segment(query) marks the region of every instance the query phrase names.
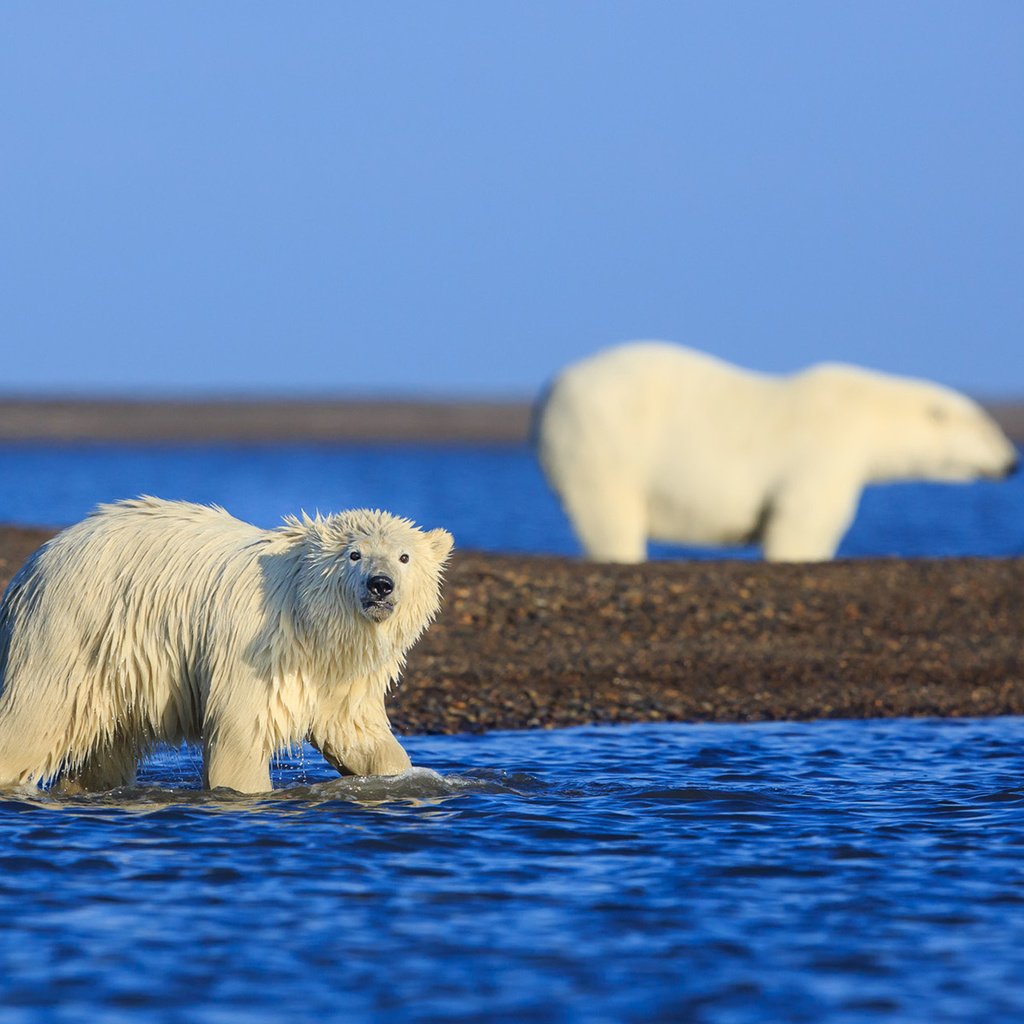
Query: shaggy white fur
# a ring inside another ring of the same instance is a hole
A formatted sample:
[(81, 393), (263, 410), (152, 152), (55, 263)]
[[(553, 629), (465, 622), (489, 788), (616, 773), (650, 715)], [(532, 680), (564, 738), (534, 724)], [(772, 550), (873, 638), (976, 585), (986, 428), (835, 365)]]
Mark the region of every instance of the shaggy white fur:
[(538, 408), (536, 436), (540, 461), (589, 558), (633, 563), (645, 559), (647, 538), (675, 543), (724, 545), (760, 541), (767, 559), (794, 561), (829, 559), (852, 521), (864, 484), (899, 479), (963, 480), (1008, 474), (1016, 464), (1016, 451), (992, 419), (969, 398), (939, 385), (838, 364), (821, 364), (791, 376), (772, 376), (748, 371), (695, 351), (664, 342), (636, 342), (613, 348), (568, 367), (556, 379)]
[(383, 696), (403, 668), (406, 653), (439, 610), (441, 575), (454, 541), (446, 530), (421, 531), (408, 521), (380, 511), (355, 510), (325, 517), (288, 518), (277, 530), (263, 530), (235, 519), (222, 509), (145, 497), (100, 507), (36, 551), (11, 582), (0, 604), (0, 785), (44, 784), (58, 777), (73, 787), (103, 790), (132, 781), (139, 758), (157, 742), (202, 741), (205, 784), (253, 793), (270, 789), (269, 761), (274, 753), (309, 739), (339, 771), (356, 774), (398, 774), (410, 766), (409, 758), (391, 732)]

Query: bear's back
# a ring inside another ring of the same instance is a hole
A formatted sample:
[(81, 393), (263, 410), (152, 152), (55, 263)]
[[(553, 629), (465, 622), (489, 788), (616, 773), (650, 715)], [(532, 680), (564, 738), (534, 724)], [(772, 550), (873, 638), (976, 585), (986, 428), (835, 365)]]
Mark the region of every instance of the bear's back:
[(2, 601), (5, 621), (31, 608), (35, 624), (65, 621), (69, 612), (82, 635), (111, 631), (114, 620), (121, 621), (120, 632), (129, 633), (135, 614), (158, 615), (169, 628), (200, 610), (207, 615), (214, 595), (235, 588), (254, 572), (255, 560), (246, 552), (267, 534), (217, 508), (145, 498), (98, 506), (88, 517), (58, 534), (31, 556), (11, 581)]
[(646, 478), (685, 462), (704, 462), (704, 456), (755, 445), (766, 418), (772, 415), (782, 379), (742, 369), (710, 355), (665, 341), (627, 342), (566, 367), (553, 383), (539, 416), (538, 446), (541, 459), (557, 476), (568, 463), (596, 459), (617, 464), (618, 471)]
[(123, 580), (128, 576), (142, 577), (172, 570), (180, 572), (183, 578), (206, 571), (217, 571), (240, 550), (264, 537), (265, 531), (236, 519), (219, 507), (142, 497), (99, 506), (85, 519), (57, 535), (46, 547), (54, 553), (60, 552), (70, 563), (79, 563), (93, 576), (116, 575)]

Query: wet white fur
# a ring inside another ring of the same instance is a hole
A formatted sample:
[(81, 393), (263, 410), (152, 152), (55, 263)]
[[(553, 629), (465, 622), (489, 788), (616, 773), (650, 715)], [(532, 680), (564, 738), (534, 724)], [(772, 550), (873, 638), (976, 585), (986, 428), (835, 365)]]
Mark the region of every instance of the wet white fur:
[[(86, 519), (62, 532), (33, 554), (8, 587), (0, 608), (0, 785), (44, 783), (58, 776), (72, 785), (97, 790), (131, 782), (139, 757), (156, 742), (202, 741), (205, 784), (254, 793), (270, 789), (269, 762), (274, 753), (309, 739), (338, 770), (355, 774), (398, 774), (409, 767), (409, 758), (391, 732), (384, 706), (385, 692), (403, 667), (405, 654), (438, 611), (441, 574), (453, 542), (446, 530), (423, 532), (408, 521), (380, 511), (354, 510), (327, 517), (288, 519), (279, 529), (263, 530), (240, 521), (219, 508), (142, 498), (100, 507)], [(381, 572), (395, 580), (395, 610), (384, 622), (373, 622), (362, 610), (367, 578)]]
[(993, 420), (976, 404), (957, 392), (928, 382), (887, 375), (847, 365), (821, 364), (790, 376), (772, 376), (747, 371), (701, 353), (665, 342), (635, 342), (611, 349), (570, 366), (555, 380), (538, 411), (536, 441), (541, 462), (589, 558), (634, 563), (645, 559), (647, 541), (721, 545), (759, 540), (768, 559), (795, 561), (830, 559), (853, 519), (864, 484), (902, 479), (963, 480), (1006, 474), (1015, 462), (1016, 451)]

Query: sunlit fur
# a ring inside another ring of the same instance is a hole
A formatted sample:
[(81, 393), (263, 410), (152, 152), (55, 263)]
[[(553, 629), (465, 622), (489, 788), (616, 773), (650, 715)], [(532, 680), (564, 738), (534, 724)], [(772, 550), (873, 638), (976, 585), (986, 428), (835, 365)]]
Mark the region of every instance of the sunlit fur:
[(636, 563), (645, 559), (648, 538), (672, 543), (725, 545), (758, 541), (768, 559), (794, 561), (830, 559), (853, 519), (864, 484), (900, 479), (965, 480), (1006, 475), (1016, 463), (1016, 451), (993, 420), (975, 403), (955, 391), (924, 381), (887, 375), (847, 365), (823, 364), (786, 377), (750, 372), (701, 353), (664, 342), (636, 342), (614, 348), (566, 368), (554, 382), (537, 410), (536, 439), (540, 461), (590, 559)]
[[(310, 739), (339, 770), (359, 774), (395, 774), (407, 769), (410, 760), (392, 735), (384, 707), (384, 693), (402, 670), (406, 653), (438, 611), (442, 570), (453, 543), (447, 531), (422, 532), (410, 522), (380, 511), (356, 510), (325, 517), (288, 518), (279, 529), (263, 530), (235, 519), (222, 509), (146, 497), (103, 506), (34, 553), (10, 584), (0, 605), (0, 785), (45, 783), (57, 777), (73, 787), (107, 788), (132, 781), (138, 758), (157, 742), (202, 741), (205, 783), (254, 793), (270, 788), (269, 761), (274, 753)], [(368, 577), (383, 573), (394, 579), (394, 612), (377, 623), (363, 607)]]

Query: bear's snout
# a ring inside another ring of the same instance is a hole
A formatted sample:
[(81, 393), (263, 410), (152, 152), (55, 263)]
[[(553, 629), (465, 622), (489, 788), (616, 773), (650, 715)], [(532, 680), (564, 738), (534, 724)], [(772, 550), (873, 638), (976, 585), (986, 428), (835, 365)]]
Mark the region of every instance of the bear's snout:
[(391, 615), (395, 607), (394, 591), (395, 587), (394, 579), (390, 576), (382, 573), (375, 573), (366, 580), (365, 589), (365, 596), (363, 600), (363, 612), (372, 622), (379, 623), (383, 621)]
[(367, 583), (367, 591), (375, 599), (380, 600), (389, 596), (394, 591), (394, 582), (392, 578), (386, 575), (380, 574), (370, 577)]

